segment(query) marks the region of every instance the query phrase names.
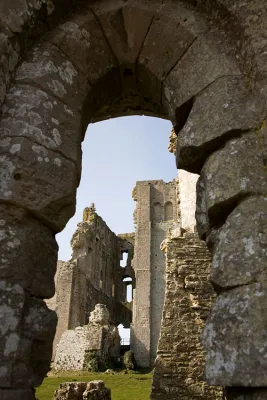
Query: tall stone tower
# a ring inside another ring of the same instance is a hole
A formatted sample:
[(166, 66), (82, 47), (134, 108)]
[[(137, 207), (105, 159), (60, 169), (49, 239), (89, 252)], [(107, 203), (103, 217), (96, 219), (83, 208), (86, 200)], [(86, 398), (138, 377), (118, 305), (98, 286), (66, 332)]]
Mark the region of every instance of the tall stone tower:
[(137, 203), (135, 213), (136, 232), (135, 241), (135, 248), (133, 264), (136, 280), (136, 289), (134, 290), (133, 317), (133, 322), (131, 326), (131, 347), (134, 352), (138, 365), (145, 367), (152, 365), (156, 357), (157, 347), (160, 331), (165, 289), (165, 254), (160, 250), (160, 246), (170, 229), (179, 229), (180, 225), (180, 217), (178, 209), (178, 201), (179, 197), (177, 180), (167, 183), (161, 180), (147, 181), (137, 182), (133, 195), (134, 199)]

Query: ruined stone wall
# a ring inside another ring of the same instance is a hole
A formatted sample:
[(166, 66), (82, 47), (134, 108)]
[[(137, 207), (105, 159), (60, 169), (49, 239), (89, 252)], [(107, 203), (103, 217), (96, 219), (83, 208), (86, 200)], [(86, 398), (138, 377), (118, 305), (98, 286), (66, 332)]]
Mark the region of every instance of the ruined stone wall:
[[(97, 214), (93, 208), (89, 208), (84, 211), (83, 222), (79, 223), (77, 231), (74, 234), (71, 242), (73, 250), (72, 259), (68, 262), (58, 262), (58, 268), (56, 276), (56, 294), (48, 302), (58, 314), (58, 323), (56, 335), (54, 342), (54, 350), (64, 332), (70, 329), (72, 330), (87, 323), (90, 314), (94, 309), (96, 304), (105, 304), (109, 309), (111, 320), (117, 324), (122, 323), (129, 328), (132, 317), (131, 310), (123, 305), (125, 298), (125, 286), (122, 282), (122, 277), (124, 273), (124, 269), (120, 267), (121, 249), (126, 248), (130, 251), (133, 251), (133, 246), (130, 242), (116, 236), (107, 226), (103, 220)], [(131, 264), (132, 252), (129, 258), (129, 264)]]
[(210, 277), (210, 266), (211, 258), (205, 243), (199, 239), (197, 234), (185, 232), (184, 236), (168, 238), (163, 246), (166, 256), (166, 289), (162, 325), (153, 378), (152, 393), (151, 400), (193, 400), (198, 399), (209, 400), (222, 399), (222, 394), (217, 388), (209, 387), (204, 381), (205, 356), (201, 343), (201, 332), (215, 298), (215, 294), (209, 281)]
[(136, 209), (136, 228), (135, 251), (133, 266), (135, 271), (136, 281), (136, 288), (134, 292), (133, 313), (133, 321), (131, 335), (131, 345), (134, 352), (137, 363), (141, 366), (148, 366), (153, 364), (156, 354), (158, 340), (160, 332), (161, 319), (164, 300), (165, 282), (164, 274), (165, 268), (165, 256), (160, 250), (160, 246), (170, 228), (172, 229), (178, 225), (178, 209), (177, 188), (176, 181), (168, 183), (160, 181), (149, 181), (137, 182), (135, 193), (135, 198), (137, 202)]
[[(115, 360), (119, 357), (120, 351), (120, 338), (117, 327), (110, 321), (110, 317), (108, 309), (105, 304), (97, 304), (95, 308), (91, 313), (88, 324), (65, 331), (61, 337), (56, 349), (55, 359), (53, 365), (56, 370), (97, 370), (101, 368), (107, 368), (110, 361)], [(90, 352), (93, 352), (93, 360)], [(93, 361), (94, 366), (91, 365)]]

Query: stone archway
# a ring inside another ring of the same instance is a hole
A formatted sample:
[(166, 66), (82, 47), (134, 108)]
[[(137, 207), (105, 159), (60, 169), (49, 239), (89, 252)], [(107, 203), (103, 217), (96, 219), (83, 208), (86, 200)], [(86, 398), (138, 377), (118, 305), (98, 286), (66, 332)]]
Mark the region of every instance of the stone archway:
[[(52, 297), (57, 250), (54, 234), (62, 229), (75, 210), (75, 195), (81, 172), (81, 143), (87, 123), (110, 117), (141, 113), (169, 118), (173, 123), (177, 136), (177, 158), (179, 167), (199, 174), (197, 208), (198, 230), (213, 251), (212, 279), (220, 294), (205, 329), (204, 340), (207, 351), (206, 377), (210, 383), (225, 386), (266, 386), (265, 365), (266, 285), (264, 276), (266, 252), (266, 164), (264, 131), (266, 108), (264, 95), (266, 84), (264, 31), (267, 20), (262, 17), (267, 9), (264, 1), (253, 2), (253, 8), (237, 2), (201, 2), (195, 7), (182, 1), (100, 1), (90, 2), (78, 1), (74, 9), (70, 2), (52, 1), (26, 2), (12, 0), (11, 4), (0, 8), (2, 32), (0, 45), (2, 49), (0, 100), (3, 104), (0, 129), (1, 264), (2, 349), (0, 383), (3, 399), (32, 399), (32, 387), (39, 385), (49, 366), (56, 316), (45, 307), (42, 299)], [(234, 38), (228, 33), (231, 29), (237, 34)], [(17, 69), (20, 54), (22, 59)], [(222, 335), (222, 320), (225, 331)]]

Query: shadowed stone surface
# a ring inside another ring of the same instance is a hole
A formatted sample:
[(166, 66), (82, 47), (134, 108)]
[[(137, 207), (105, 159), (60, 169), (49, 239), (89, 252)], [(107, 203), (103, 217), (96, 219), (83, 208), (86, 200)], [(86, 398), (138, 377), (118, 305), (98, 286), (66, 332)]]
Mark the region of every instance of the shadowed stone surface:
[(240, 387), (236, 388), (228, 388), (226, 391), (226, 399), (229, 400), (265, 400), (267, 397), (267, 390), (264, 388), (243, 388)]
[[(193, 35), (182, 26), (177, 23), (174, 19), (167, 16), (161, 16), (156, 14), (151, 25), (142, 48), (139, 59), (139, 69), (138, 74), (140, 89), (148, 96), (155, 96), (155, 92), (159, 103), (161, 100), (162, 81), (179, 60), (195, 39)], [(157, 52), (155, 52), (155, 46), (157, 46)]]
[(0, 330), (1, 334), (0, 369), (1, 373), (0, 380), (0, 384), (2, 388), (18, 387), (23, 388), (32, 387), (40, 385), (44, 376), (50, 368), (50, 361), (52, 353), (52, 344), (56, 326), (57, 318), (55, 312), (48, 309), (46, 305), (42, 300), (31, 297), (19, 284), (11, 284), (3, 280), (0, 283)]
[(58, 153), (50, 150), (23, 137), (14, 138), (6, 137), (0, 141), (0, 199), (3, 201), (12, 201), (30, 210), (43, 220), (55, 230), (60, 231), (64, 227), (67, 220), (74, 214), (75, 208), (75, 194), (78, 181), (76, 168), (74, 163), (64, 158)]
[(9, 279), (14, 283), (18, 283), (35, 296), (43, 298), (49, 298), (53, 296), (55, 288), (54, 281), (54, 277), (56, 270), (55, 262), (57, 261), (57, 256), (58, 246), (53, 233), (50, 229), (37, 220), (30, 216), (25, 209), (18, 208), (0, 204), (0, 250), (1, 258), (0, 279)]
[[(215, 152), (207, 159), (201, 172), (198, 187), (201, 185), (204, 189), (202, 197), (200, 192), (197, 197), (198, 208), (203, 212), (205, 207), (210, 219), (213, 221), (219, 220), (221, 213), (225, 213), (228, 209), (234, 206), (237, 201), (246, 195), (253, 193), (263, 194), (264, 195), (266, 191), (267, 177), (263, 162), (264, 156), (260, 141), (256, 132), (252, 132), (243, 135), (239, 138), (229, 140), (222, 149)], [(201, 232), (206, 229), (202, 225), (204, 221), (202, 221), (198, 217), (198, 228)], [(204, 195), (204, 200), (201, 199)]]
[(10, 390), (0, 389), (0, 396), (1, 400), (35, 400), (34, 392), (33, 389), (18, 389)]
[(200, 238), (205, 239), (208, 232), (209, 232), (210, 228), (210, 224), (209, 217), (207, 211), (207, 205), (206, 198), (205, 185), (203, 180), (199, 177), (197, 181), (196, 188), (196, 214), (195, 212), (196, 219), (196, 223), (197, 231), (200, 237)]
[(176, 109), (189, 100), (214, 81), (219, 78), (225, 75), (239, 75), (240, 71), (235, 64), (235, 60), (227, 42), (227, 37), (214, 30), (199, 36), (171, 72), (164, 82), (164, 89), (163, 102), (169, 106), (169, 117), (174, 122), (177, 115), (179, 116), (179, 110)]
[(208, 319), (203, 332), (203, 343), (207, 352), (206, 363), (206, 378), (209, 384), (228, 386), (267, 386), (267, 334), (266, 330), (267, 318), (267, 285), (266, 281), (254, 283), (246, 286), (242, 286), (219, 295)]
[(257, 127), (264, 118), (266, 110), (263, 98), (256, 97), (252, 92), (245, 87), (244, 79), (239, 77), (226, 77), (217, 80), (197, 96), (185, 126), (178, 134), (176, 155), (178, 168), (185, 168), (191, 172), (200, 173), (202, 167), (207, 157), (215, 150), (222, 146), (227, 140), (241, 132), (250, 130)]
[(235, 209), (229, 216), (223, 226), (219, 231), (216, 245), (213, 251), (213, 257), (211, 274), (211, 278), (214, 283), (223, 288), (247, 284), (266, 272), (267, 265), (267, 198), (259, 197), (252, 197), (238, 205)]

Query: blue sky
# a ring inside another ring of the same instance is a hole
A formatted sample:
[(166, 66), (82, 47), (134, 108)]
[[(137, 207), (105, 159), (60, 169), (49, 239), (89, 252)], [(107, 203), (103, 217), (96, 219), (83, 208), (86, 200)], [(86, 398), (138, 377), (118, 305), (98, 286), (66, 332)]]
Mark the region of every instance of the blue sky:
[(70, 240), (76, 229), (77, 223), (82, 220), (83, 209), (94, 202), (98, 213), (115, 233), (125, 233), (134, 231), (133, 216), (135, 204), (132, 198), (132, 190), (137, 180), (145, 180), (162, 179), (168, 182), (175, 178), (177, 174), (174, 155), (168, 152), (169, 135), (172, 127), (170, 121), (149, 117), (133, 116), (112, 119), (89, 125), (87, 131), (83, 145), (82, 179), (77, 194), (77, 203), (75, 216), (69, 222), (64, 231), (57, 235), (57, 239), (59, 246), (59, 259), (66, 261), (71, 258)]

